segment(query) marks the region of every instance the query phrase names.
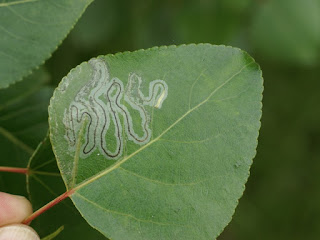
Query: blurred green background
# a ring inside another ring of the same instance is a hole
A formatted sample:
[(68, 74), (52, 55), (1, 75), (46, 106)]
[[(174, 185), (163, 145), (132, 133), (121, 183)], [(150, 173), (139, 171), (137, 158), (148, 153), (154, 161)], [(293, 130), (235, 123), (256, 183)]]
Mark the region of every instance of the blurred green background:
[(262, 124), (257, 155), (251, 170), (251, 175), (244, 194), (237, 209), (233, 220), (218, 239), (222, 240), (291, 239), (320, 239), (320, 113), (318, 105), (320, 101), (320, 83), (319, 79), (320, 69), (319, 59), (320, 53), (320, 0), (169, 0), (155, 1), (95, 0), (88, 9), (67, 38), (46, 64), (47, 69), (51, 76), (51, 85), (55, 86), (71, 69), (80, 63), (98, 55), (148, 48), (153, 46), (203, 42), (236, 46), (249, 52), (262, 67), (265, 84)]

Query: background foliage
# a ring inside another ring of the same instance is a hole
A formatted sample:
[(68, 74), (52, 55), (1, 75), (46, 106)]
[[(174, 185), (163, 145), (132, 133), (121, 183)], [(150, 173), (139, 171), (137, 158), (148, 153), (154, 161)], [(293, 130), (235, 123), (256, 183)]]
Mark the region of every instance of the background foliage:
[[(320, 64), (318, 60), (320, 55), (320, 0), (204, 0), (196, 1), (188, 0), (138, 1), (95, 0), (88, 8), (78, 23), (51, 58), (45, 64), (44, 68), (51, 81), (45, 84), (44, 95), (34, 90), (34, 94), (44, 97), (73, 67), (94, 56), (161, 45), (208, 42), (214, 44), (220, 44), (237, 46), (249, 52), (261, 66), (264, 74), (265, 85), (262, 124), (259, 140), (258, 153), (254, 161), (246, 191), (237, 209), (233, 220), (218, 240), (285, 239), (317, 239), (320, 234), (320, 194), (319, 190), (320, 150), (320, 113), (316, 104), (320, 102), (319, 83)], [(43, 130), (34, 132), (45, 135), (45, 128), (42, 123), (34, 126)], [(22, 138), (27, 130), (18, 129), (16, 134)], [(0, 181), (0, 188), (5, 190), (5, 182)], [(30, 146), (36, 147), (34, 140), (30, 140)], [(37, 121), (43, 122), (43, 117), (39, 117)], [(1, 111), (11, 111), (3, 107)], [(16, 122), (23, 129), (22, 123)], [(6, 123), (1, 112), (2, 120)], [(33, 110), (29, 108), (25, 112)]]

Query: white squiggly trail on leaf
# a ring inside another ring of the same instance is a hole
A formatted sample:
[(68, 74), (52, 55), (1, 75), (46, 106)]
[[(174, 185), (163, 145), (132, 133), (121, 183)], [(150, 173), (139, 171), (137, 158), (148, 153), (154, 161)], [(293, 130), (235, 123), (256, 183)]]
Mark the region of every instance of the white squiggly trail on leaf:
[[(110, 74), (106, 63), (100, 59), (93, 59), (88, 62), (93, 68), (92, 78), (88, 83), (81, 88), (74, 98), (69, 107), (65, 109), (63, 122), (66, 130), (65, 138), (67, 139), (69, 146), (69, 150), (73, 153), (76, 149), (76, 143), (78, 134), (85, 118), (87, 118), (88, 122), (86, 128), (85, 142), (81, 147), (80, 158), (86, 158), (98, 148), (100, 152), (108, 159), (116, 159), (122, 155), (123, 150), (124, 132), (127, 136), (127, 139), (137, 144), (143, 145), (149, 142), (151, 137), (151, 130), (149, 126), (151, 119), (146, 107), (162, 108), (161, 107), (168, 94), (168, 85), (162, 80), (155, 80), (149, 83), (149, 95), (146, 96), (141, 92), (142, 78), (135, 73), (129, 73), (128, 82), (125, 89), (122, 81), (115, 77), (110, 80)], [(134, 121), (129, 111), (138, 111), (141, 121), (142, 135), (137, 134), (134, 129)], [(109, 132), (114, 132), (115, 147), (112, 152), (107, 146), (106, 137)], [(130, 105), (130, 110), (121, 102), (122, 99)]]

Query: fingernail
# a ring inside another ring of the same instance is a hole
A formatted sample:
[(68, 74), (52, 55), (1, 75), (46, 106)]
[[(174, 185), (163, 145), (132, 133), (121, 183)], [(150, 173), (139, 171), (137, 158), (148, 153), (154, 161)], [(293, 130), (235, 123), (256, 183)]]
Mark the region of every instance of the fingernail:
[(39, 236), (38, 235), (31, 227), (21, 224), (13, 224), (15, 225), (10, 225), (3, 227), (0, 228), (0, 240), (40, 240)]

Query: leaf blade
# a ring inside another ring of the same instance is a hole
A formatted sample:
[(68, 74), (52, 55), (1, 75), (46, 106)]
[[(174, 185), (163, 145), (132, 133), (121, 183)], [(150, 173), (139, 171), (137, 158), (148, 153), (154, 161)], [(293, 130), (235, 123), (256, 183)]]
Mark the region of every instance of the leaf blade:
[[(89, 223), (110, 238), (115, 239), (133, 238), (138, 239), (208, 239), (217, 236), (230, 220), (238, 200), (242, 194), (257, 143), (258, 131), (260, 127), (262, 82), (261, 72), (257, 64), (245, 53), (239, 50), (222, 46), (203, 45), (175, 46), (165, 47), (101, 57), (102, 61), (106, 61), (110, 71), (110, 79), (119, 79), (125, 83), (128, 77), (126, 89), (132, 90), (130, 82), (134, 73), (149, 84), (149, 95), (153, 79), (162, 79), (168, 86), (168, 92), (161, 109), (157, 109), (158, 104), (152, 104), (152, 117), (152, 136), (149, 141), (139, 146), (133, 144), (126, 138), (128, 149), (117, 161), (98, 155), (102, 148), (98, 148), (88, 155), (79, 159), (78, 174), (79, 181), (74, 189), (76, 193), (70, 197)], [(90, 64), (83, 63), (64, 79), (52, 99), (49, 110), (50, 116), (51, 137), (54, 150), (67, 187), (71, 179), (72, 159), (73, 153), (70, 149), (64, 154), (60, 142), (66, 143), (65, 126), (61, 125), (62, 120), (73, 97), (82, 92), (82, 86), (94, 78), (96, 71), (91, 70)], [(148, 89), (142, 88), (140, 95), (146, 96)], [(123, 118), (121, 123), (124, 128), (128, 126)], [(88, 142), (88, 138), (82, 139), (82, 143)], [(196, 80), (203, 73), (204, 77)], [(133, 115), (134, 109), (129, 113)]]
[(65, 37), (78, 19), (92, 0), (70, 1), (57, 1), (48, 0), (44, 1), (12, 1), (0, 4), (0, 30), (1, 34), (0, 43), (0, 88), (6, 88), (11, 84), (20, 80), (31, 72), (35, 68), (45, 61), (57, 47)]

